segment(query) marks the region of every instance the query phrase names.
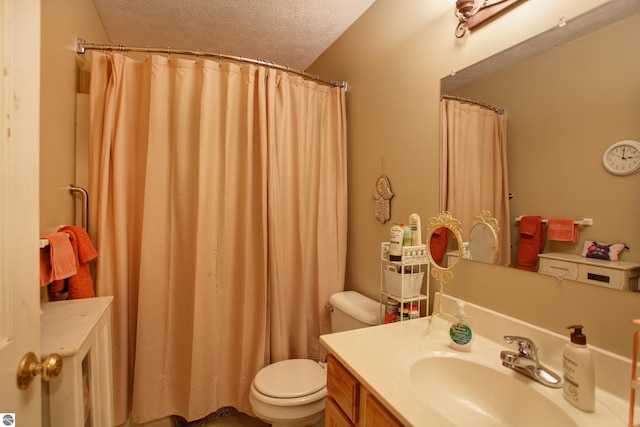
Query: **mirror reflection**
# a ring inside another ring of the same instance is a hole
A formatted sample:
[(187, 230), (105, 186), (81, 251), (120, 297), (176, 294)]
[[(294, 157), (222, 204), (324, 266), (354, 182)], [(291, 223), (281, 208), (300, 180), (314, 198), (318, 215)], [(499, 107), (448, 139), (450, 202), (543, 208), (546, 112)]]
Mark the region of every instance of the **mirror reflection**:
[(442, 269), (451, 268), (455, 267), (449, 259), (452, 255), (456, 256), (460, 250), (457, 240), (449, 228), (442, 226), (432, 231), (428, 236), (428, 240), (429, 254), (432, 264)]
[(499, 250), (498, 241), (499, 226), (497, 220), (491, 216), (491, 212), (484, 210), (479, 217), (475, 218), (472, 226), (470, 232), (468, 245), (469, 259), (482, 262), (494, 264), (497, 262)]
[[(590, 240), (611, 243), (625, 243), (630, 249), (619, 254), (622, 261), (640, 263), (640, 244), (640, 205), (628, 194), (636, 194), (640, 184), (640, 174), (621, 177), (607, 172), (602, 165), (603, 152), (615, 142), (627, 139), (640, 140), (640, 129), (638, 95), (640, 88), (640, 48), (636, 41), (640, 38), (640, 14), (635, 13), (593, 32), (505, 68), (495, 69), (493, 74), (485, 71), (493, 65), (482, 64), (483, 79), (475, 80), (463, 71), (442, 80), (442, 93), (480, 101), (505, 110), (508, 120), (508, 182), (511, 195), (509, 221), (500, 225), (511, 229), (511, 267), (516, 267), (520, 238), (520, 223), (516, 218), (538, 216), (544, 219), (574, 219), (593, 218), (592, 225), (578, 225), (576, 241), (561, 241), (545, 239), (541, 249), (543, 253), (581, 254), (584, 242)], [(575, 24), (569, 21), (567, 27)]]

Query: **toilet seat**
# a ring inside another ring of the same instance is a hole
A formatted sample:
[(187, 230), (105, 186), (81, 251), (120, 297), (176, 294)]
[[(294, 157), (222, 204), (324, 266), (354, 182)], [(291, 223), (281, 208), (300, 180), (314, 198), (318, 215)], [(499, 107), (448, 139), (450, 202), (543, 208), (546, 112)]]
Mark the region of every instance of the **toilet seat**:
[(326, 381), (327, 376), (326, 371), (321, 365), (314, 361), (306, 359), (290, 359), (274, 363), (263, 368), (256, 376), (253, 381), (253, 385), (258, 392), (266, 397), (278, 399), (311, 400), (312, 399), (298, 399), (309, 396), (322, 392), (326, 395)]

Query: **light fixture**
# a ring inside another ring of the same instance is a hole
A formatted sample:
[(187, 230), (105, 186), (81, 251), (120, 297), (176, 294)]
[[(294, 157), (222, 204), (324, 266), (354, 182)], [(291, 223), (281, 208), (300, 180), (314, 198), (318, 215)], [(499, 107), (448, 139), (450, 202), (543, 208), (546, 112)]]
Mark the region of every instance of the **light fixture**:
[(456, 8), (455, 14), (458, 19), (459, 23), (456, 29), (455, 34), (457, 38), (463, 37), (467, 31), (469, 18), (475, 15), (479, 11), (485, 8), (504, 2), (508, 0), (480, 0), (477, 5), (475, 0), (457, 0), (455, 4)]

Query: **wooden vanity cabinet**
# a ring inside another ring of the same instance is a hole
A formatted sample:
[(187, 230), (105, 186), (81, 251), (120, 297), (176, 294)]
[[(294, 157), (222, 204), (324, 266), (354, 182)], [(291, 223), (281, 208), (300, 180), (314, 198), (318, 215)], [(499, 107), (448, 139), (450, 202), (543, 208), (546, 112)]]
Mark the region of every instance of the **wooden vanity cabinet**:
[(364, 387), (362, 387), (361, 395), (362, 397), (361, 415), (363, 422), (361, 425), (368, 427), (399, 427), (404, 426), (379, 400)]
[(379, 400), (356, 379), (333, 355), (329, 354), (327, 369), (327, 394), (325, 404), (325, 427), (352, 427), (356, 426), (371, 427), (390, 427), (403, 425)]
[[(327, 368), (327, 401), (332, 400), (331, 404), (339, 410), (351, 424), (334, 424), (337, 425), (357, 425), (359, 418), (360, 383), (333, 355), (329, 354)], [(325, 425), (332, 425), (327, 423)]]

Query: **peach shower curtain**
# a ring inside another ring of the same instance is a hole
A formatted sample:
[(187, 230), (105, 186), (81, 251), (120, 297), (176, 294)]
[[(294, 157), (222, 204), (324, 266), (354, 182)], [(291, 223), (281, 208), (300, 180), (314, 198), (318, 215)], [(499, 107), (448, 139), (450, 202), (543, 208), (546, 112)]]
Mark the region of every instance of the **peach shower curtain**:
[(482, 210), (489, 210), (498, 221), (500, 227), (498, 264), (509, 266), (511, 257), (510, 238), (511, 223), (510, 218), (507, 158), (507, 119), (505, 115), (477, 105), (444, 98), (441, 102), (442, 132), (441, 163), (441, 209), (450, 211), (463, 225), (463, 240), (468, 241), (473, 218), (480, 215)]
[(249, 386), (256, 372), (266, 364), (289, 357), (321, 357), (317, 335), (328, 331), (328, 314), (324, 308), (330, 294), (343, 289), (346, 240), (346, 132), (343, 89), (326, 87), (268, 68), (211, 61), (150, 56), (142, 63), (118, 54), (92, 53), (90, 106), (90, 151), (91, 233), (102, 257), (96, 268), (98, 295), (113, 295), (114, 389), (118, 425), (129, 417), (137, 424), (174, 414), (193, 421), (228, 405), (250, 414)]

